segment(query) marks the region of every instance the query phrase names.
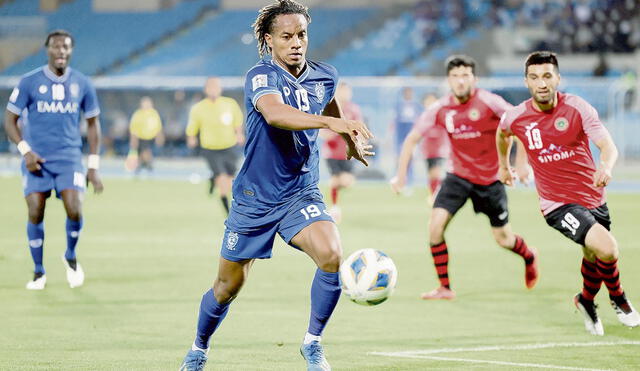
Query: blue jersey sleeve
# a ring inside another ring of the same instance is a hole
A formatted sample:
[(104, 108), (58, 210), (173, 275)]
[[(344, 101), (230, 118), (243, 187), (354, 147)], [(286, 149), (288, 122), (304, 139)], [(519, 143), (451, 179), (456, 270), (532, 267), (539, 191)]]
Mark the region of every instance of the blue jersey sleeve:
[(255, 108), (258, 99), (263, 96), (269, 94), (276, 94), (282, 96), (278, 86), (278, 77), (276, 71), (271, 67), (264, 65), (260, 65), (251, 69), (247, 74), (245, 82), (245, 95), (252, 103)]
[(85, 118), (90, 118), (98, 116), (100, 112), (97, 96), (95, 88), (88, 78), (85, 81), (85, 90), (83, 99), (81, 103), (81, 107), (84, 114)]
[(7, 105), (7, 110), (19, 116), (22, 112), (31, 102), (31, 98), (30, 89), (31, 85), (27, 78), (22, 78), (17, 86), (13, 90), (10, 96), (9, 101)]

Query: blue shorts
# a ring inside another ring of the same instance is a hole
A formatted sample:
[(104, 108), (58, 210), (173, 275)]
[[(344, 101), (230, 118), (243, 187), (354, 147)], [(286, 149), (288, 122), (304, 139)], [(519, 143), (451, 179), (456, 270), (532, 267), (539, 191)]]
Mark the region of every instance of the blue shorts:
[(61, 191), (67, 189), (74, 189), (84, 192), (86, 187), (85, 172), (81, 161), (78, 157), (78, 161), (70, 160), (59, 160), (47, 161), (41, 165), (41, 170), (34, 172), (27, 171), (24, 159), (22, 162), (23, 188), (25, 196), (35, 192), (45, 193), (47, 198), (51, 195), (51, 190), (55, 189), (57, 198), (61, 198)]
[(221, 257), (231, 261), (239, 261), (247, 259), (266, 259), (272, 257), (273, 243), (277, 232), (283, 240), (294, 248), (299, 248), (291, 243), (292, 238), (308, 225), (318, 221), (333, 221), (326, 208), (319, 190), (315, 189), (304, 193), (277, 207), (258, 207), (238, 204), (234, 200), (227, 221), (221, 249)]

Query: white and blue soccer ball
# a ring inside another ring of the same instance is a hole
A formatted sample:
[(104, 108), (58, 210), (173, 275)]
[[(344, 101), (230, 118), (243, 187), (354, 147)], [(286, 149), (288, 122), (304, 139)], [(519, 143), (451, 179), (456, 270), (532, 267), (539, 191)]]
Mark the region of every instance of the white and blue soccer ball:
[(370, 248), (366, 248), (357, 251), (351, 254), (340, 266), (340, 274), (343, 293), (352, 301), (358, 304), (368, 306), (377, 305), (387, 300), (394, 290), (397, 280), (397, 270), (395, 265), (391, 258), (381, 251)]

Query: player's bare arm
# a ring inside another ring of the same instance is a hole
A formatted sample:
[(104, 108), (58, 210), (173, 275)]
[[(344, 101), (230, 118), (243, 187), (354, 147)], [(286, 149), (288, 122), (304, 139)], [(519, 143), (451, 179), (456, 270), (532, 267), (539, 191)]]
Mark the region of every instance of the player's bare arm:
[(18, 125), (19, 116), (7, 110), (5, 112), (5, 131), (9, 139), (19, 146), (19, 150), (24, 157), (27, 170), (31, 172), (35, 172), (41, 170), (41, 164), (45, 162), (45, 159), (41, 158), (37, 153), (30, 148), (26, 142), (24, 142)]
[[(498, 155), (499, 165), (499, 170), (498, 177), (501, 182), (506, 185), (511, 186), (513, 185), (513, 179), (510, 166), (509, 159), (509, 153), (513, 142), (513, 138), (509, 135), (505, 133), (501, 130), (496, 130), (496, 142)], [(524, 151), (524, 148), (519, 148), (523, 151)]]
[(597, 187), (606, 187), (612, 177), (612, 170), (618, 158), (618, 150), (610, 135), (608, 133), (604, 138), (594, 143), (601, 150), (600, 158), (600, 162), (593, 176), (593, 185)]
[(98, 153), (100, 148), (100, 122), (98, 117), (87, 118), (87, 138), (89, 145), (89, 159), (87, 177), (87, 182), (92, 184), (95, 193), (101, 193), (104, 188), (98, 173), (99, 161)]
[(274, 94), (267, 94), (257, 99), (256, 106), (263, 116), (269, 125), (288, 130), (296, 130), (317, 129), (326, 128), (341, 134), (347, 134), (354, 138), (358, 135), (362, 135), (365, 139), (369, 139), (373, 136), (364, 123), (356, 121), (324, 116), (314, 115), (303, 112), (289, 105), (285, 104), (281, 96)]
[(513, 141), (516, 145), (515, 168), (515, 172), (518, 180), (523, 184), (528, 186), (530, 174), (530, 168), (528, 164), (526, 155), (526, 151), (521, 141), (514, 137)]
[[(347, 144), (347, 159), (355, 158), (366, 166), (368, 166), (368, 162), (364, 156), (373, 156), (375, 153), (371, 151), (372, 147), (366, 140), (360, 137), (356, 136), (355, 142), (351, 136), (345, 133), (340, 133), (340, 134)], [(328, 117), (341, 118), (345, 117), (335, 96), (327, 105), (323, 111), (323, 115)]]
[(408, 167), (415, 147), (422, 138), (422, 134), (418, 131), (414, 129), (409, 132), (403, 143), (398, 161), (397, 171), (396, 175), (392, 178), (391, 183), (392, 190), (396, 193), (400, 193), (404, 187), (406, 182), (407, 172)]

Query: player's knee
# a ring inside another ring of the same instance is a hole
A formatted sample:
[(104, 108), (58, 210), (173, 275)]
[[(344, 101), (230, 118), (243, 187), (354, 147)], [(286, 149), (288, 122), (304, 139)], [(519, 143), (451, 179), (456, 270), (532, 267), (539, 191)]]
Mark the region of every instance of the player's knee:
[(504, 248), (509, 249), (513, 248), (515, 243), (515, 238), (514, 236), (502, 235), (498, 235), (500, 236), (495, 236), (496, 243), (500, 246)]
[(82, 217), (81, 211), (79, 207), (72, 207), (67, 211), (67, 215), (68, 219), (75, 221), (80, 221), (80, 220)]
[(28, 213), (28, 218), (30, 223), (34, 224), (38, 224), (42, 222), (44, 218), (44, 214), (43, 210), (32, 210), (30, 209)]
[(328, 249), (321, 255), (318, 266), (320, 269), (326, 272), (337, 272), (341, 263), (342, 255), (341, 249), (337, 246), (334, 248)]
[(215, 282), (213, 290), (217, 302), (222, 304), (227, 303), (233, 300), (238, 294), (242, 286), (243, 281), (224, 281), (219, 279)]

